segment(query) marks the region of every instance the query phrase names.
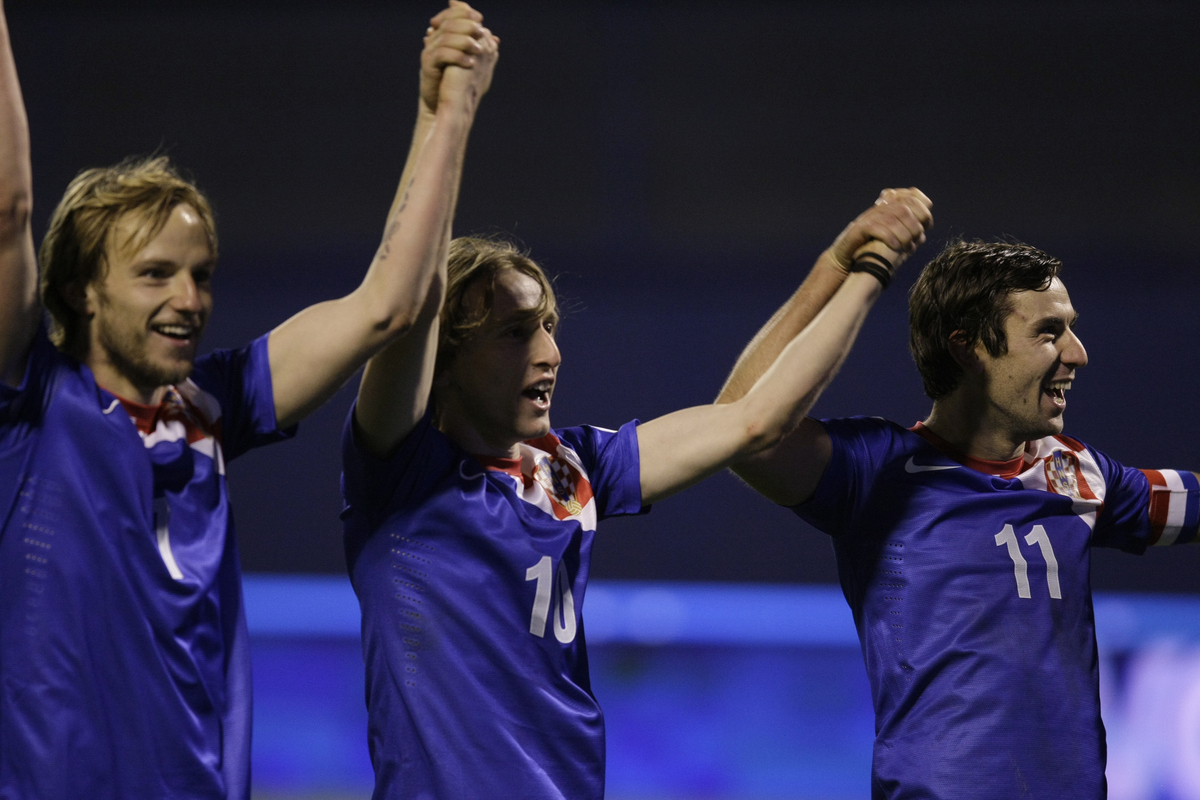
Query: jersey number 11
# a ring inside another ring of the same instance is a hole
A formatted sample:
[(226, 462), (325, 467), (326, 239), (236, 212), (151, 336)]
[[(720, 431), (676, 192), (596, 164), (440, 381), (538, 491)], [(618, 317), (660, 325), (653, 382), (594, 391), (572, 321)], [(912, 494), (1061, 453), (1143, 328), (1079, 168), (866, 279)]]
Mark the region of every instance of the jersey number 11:
[[(1020, 549), (1014, 529), (1011, 524), (1006, 524), (1002, 531), (994, 536), (997, 546), (1007, 545), (1008, 554), (1013, 562), (1015, 579), (1019, 598), (1032, 598), (1028, 575), (1028, 564)], [(1046, 563), (1046, 574), (1050, 597), (1054, 599), (1062, 599), (1059, 577), (1059, 567), (1049, 537), (1042, 525), (1036, 525), (1024, 538), (1027, 545), (1038, 544), (1043, 558)]]

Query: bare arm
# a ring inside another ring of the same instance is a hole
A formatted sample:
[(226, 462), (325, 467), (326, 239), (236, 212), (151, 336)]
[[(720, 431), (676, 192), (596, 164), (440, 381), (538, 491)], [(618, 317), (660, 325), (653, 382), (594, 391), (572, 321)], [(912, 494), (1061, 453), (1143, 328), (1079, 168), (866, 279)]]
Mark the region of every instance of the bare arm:
[(874, 276), (861, 272), (847, 273), (853, 258), (866, 248), (885, 252), (895, 267), (925, 238), (924, 231), (931, 222), (928, 198), (916, 190), (885, 190), (875, 205), (849, 225), (815, 265), (813, 274), (744, 352), (716, 404), (678, 411), (638, 427), (643, 501), (649, 503), (680, 490), (725, 467), (746, 462), (757, 454), (806, 450), (803, 467), (819, 477), (829, 456), (829, 441), (820, 425), (804, 418), (847, 355), (866, 316), (883, 288)]
[(849, 275), (841, 287), (811, 323), (785, 347), (777, 360), (742, 398), (732, 402), (684, 409), (638, 427), (643, 501), (649, 503), (680, 490), (721, 469), (776, 445), (797, 427), (846, 356), (864, 319), (883, 288), (877, 279), (861, 272)]
[(877, 242), (876, 249), (892, 252), (895, 266), (925, 240), (925, 230), (932, 226), (931, 201), (916, 188), (900, 189), (885, 189), (873, 205), (848, 225), (829, 248), (821, 254), (806, 279), (788, 301), (781, 307), (755, 336), (739, 357), (716, 402), (730, 402), (744, 396), (793, 338), (813, 320), (841, 285), (856, 254), (871, 242)]
[(477, 48), (463, 38), (478, 34), (477, 26), (482, 22), (482, 15), (464, 3), (458, 3), (444, 9), (431, 20), (425, 36), (421, 62), (417, 119), (409, 151), (398, 187), (386, 219), (390, 221), (395, 215), (402, 201), (406, 187), (410, 184), (420, 152), (434, 125), (443, 69), (450, 63), (456, 63), (458, 54), (452, 45), (458, 44), (463, 56), (478, 52)]
[(0, 381), (15, 386), (21, 381), (30, 344), (35, 331), (40, 310), (37, 294), (37, 270), (30, 226), (32, 191), (28, 124), (11, 48), (5, 14), (0, 2)]
[[(436, 107), (431, 118), (417, 122), (417, 137), (404, 172), (411, 177), (400, 186), (380, 246), (360, 286), (348, 296), (307, 308), (271, 332), (269, 350), (277, 420), (282, 427), (294, 423), (328, 399), (361, 365), (400, 336), (420, 353), (425, 346), (412, 344), (414, 328), (429, 326), (430, 293), (440, 293), (448, 235), (468, 135), (479, 101), (487, 89), (498, 50), (495, 38), (480, 24), (481, 16), (464, 3), (452, 2), (450, 8), (437, 16), (422, 55), (422, 103)], [(428, 71), (440, 73), (432, 103), (426, 95)]]
[[(431, 288), (427, 292), (418, 318), (412, 328), (371, 359), (367, 364), (359, 389), (355, 420), (361, 442), (369, 452), (382, 457), (392, 450), (408, 433), (425, 412), (431, 387), (438, 340), (438, 321), (445, 290), (447, 251), (451, 236), (451, 223), (456, 202), (462, 165), (461, 151), (453, 166), (451, 197), (439, 238), (436, 260), (430, 265), (434, 272)], [(463, 68), (448, 66), (441, 75), (427, 70), (422, 75), (422, 114), (430, 108), (430, 103), (439, 110), (461, 94), (486, 91), (497, 56), (497, 41), (489, 32), (481, 41), (484, 48), (470, 74)]]
[[(916, 188), (900, 190), (884, 190), (875, 204), (852, 222), (820, 258), (805, 282), (754, 338), (741, 355), (717, 400), (718, 404), (734, 401), (750, 390), (798, 332), (804, 329), (820, 311), (840, 273), (844, 274), (855, 257), (865, 251), (878, 252), (897, 266), (926, 239), (925, 232), (932, 224), (931, 201)], [(760, 451), (732, 465), (733, 471), (754, 489), (776, 503), (790, 506), (807, 500), (815, 490), (831, 455), (831, 444), (823, 426), (815, 420), (803, 419), (791, 434), (772, 447)]]

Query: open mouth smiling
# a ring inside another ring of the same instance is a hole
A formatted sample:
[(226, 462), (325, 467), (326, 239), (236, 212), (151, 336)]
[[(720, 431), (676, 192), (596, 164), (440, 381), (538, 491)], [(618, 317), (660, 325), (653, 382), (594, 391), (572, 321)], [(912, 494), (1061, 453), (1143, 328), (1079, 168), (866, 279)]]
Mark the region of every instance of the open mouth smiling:
[(535, 405), (540, 409), (544, 409), (549, 407), (554, 383), (552, 380), (547, 379), (536, 382), (524, 389), (521, 394), (525, 397), (533, 401)]
[(1052, 401), (1056, 407), (1062, 408), (1066, 406), (1065, 395), (1066, 391), (1070, 389), (1073, 381), (1067, 378), (1062, 380), (1053, 380), (1043, 385), (1043, 391)]
[(169, 323), (167, 324), (155, 324), (151, 325), (151, 330), (161, 335), (174, 340), (184, 342), (193, 340), (199, 336), (200, 327), (183, 323)]

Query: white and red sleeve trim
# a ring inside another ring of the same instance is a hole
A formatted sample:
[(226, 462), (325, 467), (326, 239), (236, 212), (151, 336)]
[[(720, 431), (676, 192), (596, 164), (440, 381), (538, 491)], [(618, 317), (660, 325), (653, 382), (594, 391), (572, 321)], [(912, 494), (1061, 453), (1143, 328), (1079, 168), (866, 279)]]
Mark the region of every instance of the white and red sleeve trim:
[(1200, 482), (1192, 472), (1171, 470), (1141, 470), (1149, 482), (1150, 493), (1148, 503), (1148, 512), (1151, 525), (1150, 544), (1163, 546), (1196, 542), (1200, 518)]

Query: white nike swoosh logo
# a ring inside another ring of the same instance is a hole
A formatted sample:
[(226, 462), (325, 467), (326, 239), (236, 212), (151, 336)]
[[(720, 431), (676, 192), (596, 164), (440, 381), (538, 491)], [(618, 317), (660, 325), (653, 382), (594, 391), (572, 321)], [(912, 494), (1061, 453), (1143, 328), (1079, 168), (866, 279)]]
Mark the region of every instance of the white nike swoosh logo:
[(905, 465), (905, 471), (909, 473), (915, 473), (931, 471), (936, 471), (961, 468), (962, 465), (957, 464), (943, 465), (917, 465), (913, 456), (909, 458)]

